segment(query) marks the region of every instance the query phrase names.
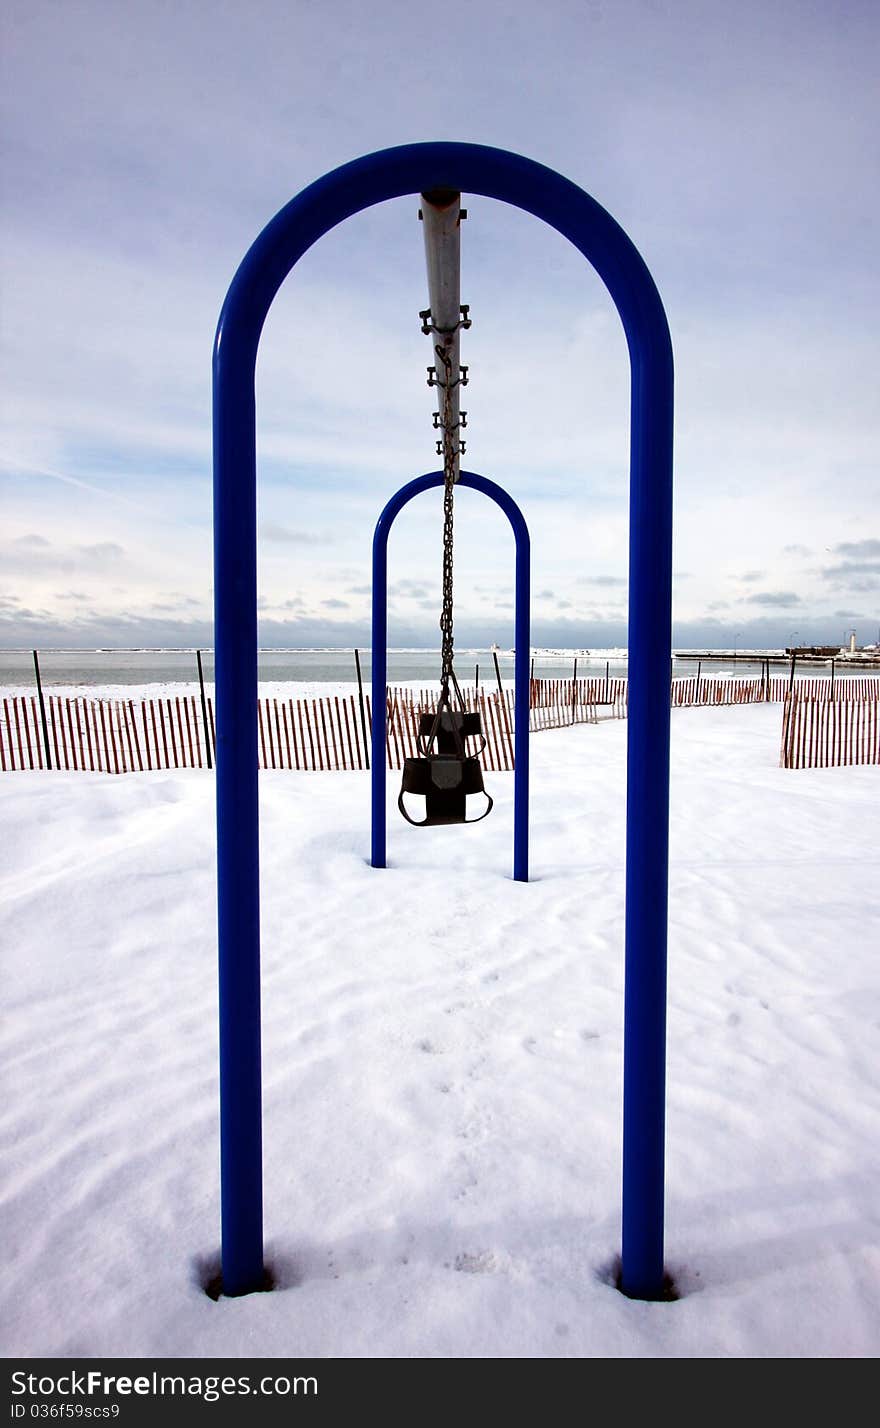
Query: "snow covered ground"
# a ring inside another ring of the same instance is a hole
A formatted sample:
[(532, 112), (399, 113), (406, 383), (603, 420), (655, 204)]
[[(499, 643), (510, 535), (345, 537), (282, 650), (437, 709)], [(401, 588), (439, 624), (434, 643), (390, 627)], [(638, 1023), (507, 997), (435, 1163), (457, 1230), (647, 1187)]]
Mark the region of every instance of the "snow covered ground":
[(368, 868), (368, 776), (262, 774), (266, 1235), (276, 1292), (214, 1303), (201, 1287), (217, 1269), (218, 1215), (213, 779), (200, 771), (130, 776), (9, 774), (0, 779), (4, 849), (1, 903), (5, 1003), (0, 1139), (4, 1169), (3, 1351), (8, 1355), (550, 1356), (873, 1355), (880, 1347), (878, 832), (878, 769), (779, 770), (779, 705), (674, 711), (671, 876), (667, 1253), (682, 1298), (657, 1305), (626, 1301), (610, 1283), (619, 1238), (625, 724), (612, 722), (534, 735), (532, 884), (510, 881), (512, 776), (491, 776), (496, 812), (477, 828), (413, 831), (393, 813), (388, 871)]

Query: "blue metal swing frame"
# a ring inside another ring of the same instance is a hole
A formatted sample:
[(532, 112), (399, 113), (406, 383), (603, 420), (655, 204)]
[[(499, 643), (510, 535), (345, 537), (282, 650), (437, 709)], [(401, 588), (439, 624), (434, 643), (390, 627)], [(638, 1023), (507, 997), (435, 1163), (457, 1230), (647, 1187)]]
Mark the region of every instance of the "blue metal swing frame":
[[(517, 504), (500, 485), (476, 473), (461, 471), (457, 486), (477, 490), (495, 502), (506, 513), (515, 537), (514, 795), (514, 837), (513, 878), (518, 881), (528, 882), (529, 722), (530, 580), (530, 542), (527, 524)], [(419, 476), (405, 485), (388, 501), (379, 518), (374, 532), (372, 566), (372, 679), (371, 797), (372, 809), (371, 862), (374, 868), (386, 867), (387, 821), (386, 797), (387, 579), (387, 545), (393, 522), (406, 504), (424, 491), (444, 486), (442, 470)]]
[(217, 744), (218, 935), (219, 943), (222, 1254), (223, 1293), (236, 1296), (264, 1287), (263, 1255), (258, 814), (255, 366), (264, 319), (283, 280), (310, 246), (343, 220), (384, 200), (445, 188), (505, 201), (542, 219), (572, 242), (605, 281), (623, 323), (631, 360), (628, 756), (626, 857), (625, 1012), (621, 1289), (631, 1297), (653, 1299), (663, 1296), (664, 1145), (672, 537), (673, 356), (668, 326), (659, 294), (639, 253), (615, 220), (589, 195), (553, 170), (508, 151), (470, 144), (426, 143), (383, 150), (342, 166), (316, 181), (281, 209), (253, 243), (234, 277), (220, 316), (214, 348), (214, 547)]

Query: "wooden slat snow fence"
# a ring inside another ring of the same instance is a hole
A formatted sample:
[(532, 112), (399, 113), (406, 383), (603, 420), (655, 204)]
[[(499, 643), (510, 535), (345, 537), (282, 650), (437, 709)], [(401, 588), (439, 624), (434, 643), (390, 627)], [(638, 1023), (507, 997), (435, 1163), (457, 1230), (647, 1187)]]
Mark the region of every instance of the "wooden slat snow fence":
[[(45, 699), (49, 754), (46, 759), (39, 705), (36, 696), (3, 698), (0, 707), (0, 766), (3, 770), (52, 768), (57, 770), (119, 773), (181, 767), (206, 767), (205, 738), (200, 709), (194, 695), (145, 700), (97, 700), (48, 695)], [(213, 747), (213, 716), (210, 712), (211, 736)]]
[[(672, 708), (738, 705), (748, 703), (784, 702), (790, 686), (789, 674), (770, 678), (726, 678), (709, 676), (677, 678), (671, 681), (670, 695)], [(536, 679), (531, 682), (532, 727), (535, 727), (534, 711), (536, 707), (549, 706), (563, 714), (566, 708), (582, 710), (592, 708), (605, 713), (605, 717), (625, 718), (627, 713), (627, 679), (586, 678), (562, 680)], [(880, 680), (875, 676), (838, 676), (833, 686), (828, 678), (795, 678), (795, 686), (803, 697), (849, 699), (870, 696), (880, 690)], [(578, 722), (585, 717), (582, 712), (579, 717), (569, 718), (568, 723)]]
[[(749, 678), (688, 677), (672, 680), (672, 707), (718, 705), (736, 705), (746, 703), (785, 702), (790, 686), (790, 675), (765, 680), (761, 677)], [(833, 683), (826, 677), (795, 677), (794, 686), (802, 697), (847, 700), (870, 696), (880, 690), (880, 680), (875, 676), (846, 676), (837, 676)]]
[[(207, 767), (206, 735), (199, 700), (193, 695), (137, 700), (97, 700), (49, 695), (45, 697), (50, 757), (46, 758), (37, 696), (4, 697), (0, 703), (0, 767), (3, 771), (51, 769), (115, 773)], [(258, 757), (260, 769), (312, 771), (364, 770), (368, 765), (359, 702), (355, 695), (304, 699), (263, 698), (258, 701)], [(467, 709), (480, 711), (487, 742), (481, 761), (489, 772), (513, 769), (513, 695), (465, 691)], [(388, 767), (400, 770), (405, 756), (416, 753), (415, 741), (420, 713), (434, 711), (436, 696), (424, 691), (389, 689), (386, 746)], [(212, 756), (216, 751), (213, 699), (207, 699), (208, 735)], [(371, 701), (364, 697), (368, 738), (372, 728)]]
[(581, 722), (594, 723), (598, 721), (600, 707), (607, 717), (626, 717), (626, 678), (606, 679), (602, 678), (556, 679), (537, 678), (530, 681), (530, 731), (547, 728), (564, 727)]
[[(7, 696), (0, 700), (0, 770), (52, 769), (114, 773), (207, 767), (206, 741), (215, 752), (214, 701), (207, 699), (208, 729), (204, 728), (200, 702), (194, 694), (139, 700), (95, 700), (54, 695), (45, 696), (50, 758), (46, 761), (39, 705), (36, 696)], [(308, 771), (362, 770), (368, 767), (359, 702), (355, 695), (307, 699), (263, 698), (258, 703), (258, 754), (260, 768)], [(531, 680), (530, 731), (535, 732), (582, 723), (596, 723), (600, 717), (626, 718), (627, 680), (626, 679)], [(481, 760), (489, 772), (513, 769), (514, 700), (512, 690), (490, 691), (485, 688), (462, 690), (468, 710), (480, 711), (487, 745)], [(673, 680), (670, 693), (673, 707), (740, 704), (787, 698), (788, 680)], [(405, 756), (414, 754), (419, 715), (435, 709), (436, 691), (389, 688), (386, 748), (387, 767), (400, 770)], [(841, 707), (878, 698), (880, 681), (868, 677), (836, 680), (833, 701)], [(830, 702), (830, 680), (795, 681), (796, 705)], [(808, 741), (798, 714), (785, 726), (792, 759)], [(842, 714), (838, 742), (829, 734), (831, 748), (844, 747)], [(368, 733), (372, 727), (369, 695), (364, 703)], [(863, 747), (846, 735), (845, 747)], [(871, 745), (865, 722), (865, 748)]]
[(803, 769), (862, 764), (880, 764), (880, 700), (876, 680), (872, 693), (849, 695), (846, 699), (823, 697), (806, 694), (796, 688), (786, 696), (783, 713), (780, 765), (785, 768)]

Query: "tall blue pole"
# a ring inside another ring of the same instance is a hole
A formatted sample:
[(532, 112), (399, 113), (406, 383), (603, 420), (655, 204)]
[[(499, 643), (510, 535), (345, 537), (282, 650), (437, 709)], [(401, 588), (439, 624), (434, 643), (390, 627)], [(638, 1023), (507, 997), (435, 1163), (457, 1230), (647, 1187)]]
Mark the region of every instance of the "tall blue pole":
[(214, 543), (217, 851), (218, 909), (222, 1282), (225, 1294), (238, 1295), (260, 1288), (263, 1282), (262, 1156), (257, 699), (256, 511), (254, 364), (257, 338), (226, 342), (222, 316), (214, 361)]
[(655, 285), (636, 248), (614, 219), (584, 191), (550, 169), (506, 151), (468, 143), (411, 144), (369, 155), (324, 175), (287, 204), (258, 236), (235, 275), (220, 316), (214, 350), (215, 623), (217, 714), (218, 933), (220, 994), (221, 1170), (224, 1292), (237, 1295), (259, 1287), (263, 1282), (260, 1113), (259, 893), (257, 771), (255, 363), (262, 326), (279, 287), (301, 256), (323, 235), (349, 216), (382, 201), (441, 187), (489, 197), (529, 211), (566, 237), (597, 270), (618, 307), (631, 359), (629, 689), (622, 1290), (633, 1297), (656, 1298), (663, 1293), (663, 1222), (669, 731), (670, 710), (673, 360), (668, 325)]
[(530, 540), (526, 524), (518, 509), (514, 512), (503, 502), (499, 500), (509, 517), (515, 533), (515, 587), (514, 750), (514, 853), (513, 876), (516, 881), (527, 882), (529, 878), (529, 780), (530, 682)]
[[(462, 471), (457, 486), (481, 491), (500, 506), (509, 519), (515, 538), (515, 617), (514, 840), (513, 879), (528, 882), (529, 720), (530, 579), (530, 543), (527, 525), (519, 507), (502, 487), (479, 474)], [(379, 515), (373, 538), (372, 611), (372, 705), (373, 712), (371, 788), (372, 812), (371, 862), (374, 868), (385, 868), (387, 843), (386, 814), (387, 560), (388, 539), (394, 521), (405, 504), (424, 491), (444, 485), (444, 474), (438, 471), (417, 477), (398, 490)]]
[[(395, 516), (405, 502), (401, 497), (416, 482), (411, 482), (393, 497), (381, 514), (374, 533), (372, 552), (372, 593), (371, 666), (372, 698), (371, 766), (371, 863), (374, 868), (386, 868), (387, 845), (386, 780), (387, 672), (387, 553), (388, 535)], [(422, 484), (418, 489), (427, 489), (427, 484)], [(433, 484), (423, 477), (423, 483)]]

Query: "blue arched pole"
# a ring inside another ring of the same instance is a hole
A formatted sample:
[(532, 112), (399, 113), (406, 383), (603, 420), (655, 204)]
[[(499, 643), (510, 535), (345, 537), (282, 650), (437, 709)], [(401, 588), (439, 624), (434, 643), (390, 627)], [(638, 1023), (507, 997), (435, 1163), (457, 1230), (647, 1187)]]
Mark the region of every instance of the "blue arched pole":
[[(530, 595), (530, 544), (527, 524), (517, 504), (501, 486), (479, 474), (461, 471), (458, 486), (478, 490), (494, 501), (507, 515), (515, 536), (514, 821), (513, 879), (528, 882), (529, 714)], [(437, 471), (412, 479), (387, 502), (376, 525), (373, 542), (372, 605), (372, 713), (371, 780), (372, 812), (371, 861), (373, 868), (386, 867), (386, 771), (387, 605), (387, 546), (391, 528), (402, 507), (425, 490), (444, 486), (444, 473)]]
[(263, 1284), (260, 1055), (256, 555), (255, 367), (260, 334), (271, 304), (284, 278), (312, 245), (345, 218), (385, 200), (443, 187), (507, 202), (539, 217), (571, 241), (603, 278), (622, 319), (631, 360), (629, 647), (623, 1190), (621, 1288), (632, 1297), (657, 1298), (663, 1289), (664, 1119), (671, 611), (673, 363), (668, 325), (656, 287), (640, 255), (619, 225), (594, 199), (559, 174), (522, 156), (480, 145), (428, 142), (384, 150), (342, 166), (313, 183), (279, 211), (252, 245), (233, 279), (221, 313), (214, 347), (215, 669), (217, 704), (217, 806), (223, 1284), (226, 1294), (245, 1294)]

